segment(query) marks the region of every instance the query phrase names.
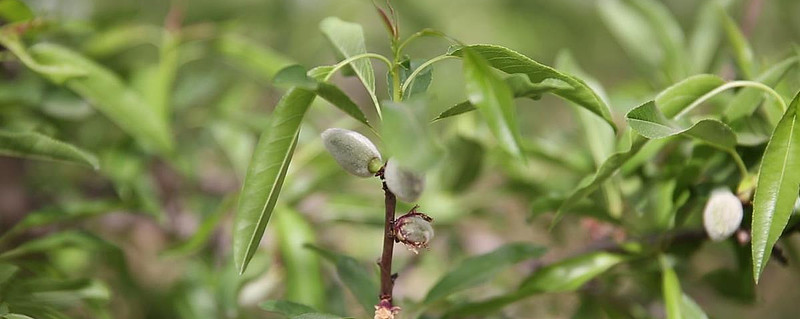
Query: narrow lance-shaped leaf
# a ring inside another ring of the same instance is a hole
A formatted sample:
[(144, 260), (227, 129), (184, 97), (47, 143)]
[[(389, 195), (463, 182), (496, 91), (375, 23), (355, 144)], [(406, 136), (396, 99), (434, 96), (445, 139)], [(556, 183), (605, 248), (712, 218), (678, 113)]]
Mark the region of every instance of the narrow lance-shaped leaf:
[(324, 99), (342, 111), (365, 125), (370, 126), (365, 114), (361, 110), (341, 89), (334, 85), (323, 81), (329, 72), (318, 73), (316, 68), (313, 73), (308, 71), (301, 65), (293, 65), (283, 69), (276, 74), (274, 80), (274, 84), (294, 86), (314, 91), (320, 97)]
[(730, 17), (722, 6), (718, 5), (717, 10), (720, 22), (727, 35), (729, 44), (734, 54), (736, 63), (742, 75), (745, 79), (752, 79), (755, 68), (753, 50), (745, 36), (739, 28), (736, 22)]
[(378, 285), (372, 280), (373, 276), (366, 271), (354, 258), (311, 245), (306, 246), (316, 252), (326, 259), (334, 264), (337, 270), (337, 273), (343, 282), (358, 301), (367, 313), (371, 313), (375, 310), (374, 306), (378, 303)]
[(613, 121), (608, 107), (597, 94), (580, 79), (558, 71), (552, 68), (539, 63), (519, 53), (504, 47), (491, 45), (472, 45), (456, 50), (451, 54), (462, 57), (466, 48), (486, 59), (491, 66), (504, 72), (511, 74), (519, 73), (527, 75), (530, 81), (534, 83), (539, 83), (547, 79), (556, 79), (567, 83), (571, 87), (553, 90), (553, 93), (573, 102), (601, 117), (616, 130), (616, 126)]
[(298, 213), (289, 209), (280, 209), (275, 222), (276, 229), (280, 244), (280, 251), (282, 260), (286, 269), (285, 284), (286, 289), (285, 296), (289, 301), (310, 305), (318, 309), (323, 309), (326, 305), (325, 289), (321, 271), (321, 262), (316, 253), (303, 248), (308, 244), (314, 244), (316, 240), (315, 229)]
[(234, 222), (233, 253), (238, 272), (243, 273), (259, 244), (276, 203), (295, 147), (302, 119), (315, 96), (311, 91), (295, 88), (287, 92), (278, 104), (273, 112), (269, 127), (261, 135), (254, 151), (243, 186)]
[[(730, 102), (724, 113), (725, 119), (730, 122), (752, 115), (759, 105), (765, 93), (762, 89), (750, 87), (746, 87), (741, 89)], [(768, 86), (772, 87), (778, 84), (782, 78), (792, 70), (798, 66), (799, 57), (793, 56), (776, 64), (758, 76), (755, 81), (760, 82)]]
[[(335, 17), (329, 17), (320, 22), (320, 29), (337, 51), (340, 54), (345, 58), (367, 53), (363, 29), (359, 24), (347, 22)], [(381, 109), (375, 91), (375, 77), (371, 61), (368, 59), (360, 59), (350, 63), (355, 73), (364, 85), (374, 104), (377, 113), (381, 118)]]
[(682, 294), (680, 283), (676, 274), (666, 257), (661, 256), (660, 261), (662, 272), (662, 294), (668, 319), (681, 319), (683, 318), (681, 310)]
[[(504, 80), (511, 90), (514, 98), (530, 98), (536, 100), (540, 99), (543, 94), (552, 92), (558, 90), (563, 90), (573, 88), (569, 84), (563, 81), (555, 79), (547, 79), (538, 83), (532, 83), (525, 74), (512, 74)], [(469, 101), (464, 101), (444, 111), (432, 121), (436, 121), (476, 110), (476, 107)]]
[(99, 161), (95, 156), (72, 145), (35, 132), (15, 132), (0, 130), (0, 155), (23, 157), (35, 159), (68, 162), (89, 166), (95, 169), (99, 169)]
[(602, 274), (614, 266), (626, 260), (626, 256), (604, 252), (596, 252), (567, 259), (540, 269), (535, 272), (522, 283), (517, 291), (484, 301), (457, 306), (446, 314), (443, 318), (461, 318), (467, 315), (472, 316), (480, 316), (495, 313), (507, 305), (539, 293), (552, 293), (573, 291), (578, 289), (590, 280)]
[(800, 91), (794, 98), (772, 134), (762, 158), (758, 181), (754, 195), (752, 225), (751, 229), (753, 269), (754, 278), (757, 283), (761, 274), (771, 255), (772, 248), (780, 237), (790, 218), (800, 189), (800, 120), (797, 115), (797, 109), (800, 104)]
[(521, 141), (512, 93), (509, 87), (493, 72), (484, 58), (468, 49), (463, 52), (466, 89), (469, 100), (479, 110), (502, 147), (511, 154), (518, 157), (522, 156), (520, 147)]
[(489, 253), (468, 258), (462, 262), (438, 281), (429, 291), (424, 300), (425, 303), (431, 303), (441, 299), (454, 293), (480, 284), (490, 279), (500, 271), (524, 260), (541, 256), (545, 252), (544, 248), (523, 243), (511, 243), (503, 246)]
[(698, 10), (694, 21), (695, 25), (691, 33), (688, 45), (689, 47), (689, 56), (692, 66), (693, 73), (705, 73), (709, 71), (714, 57), (721, 42), (722, 28), (717, 11), (719, 5), (716, 0), (702, 2), (703, 3)]
[(30, 48), (31, 55), (41, 63), (50, 65), (55, 64), (67, 65), (85, 72), (85, 75), (77, 77), (66, 77), (49, 74), (42, 74), (55, 82), (62, 83), (88, 101), (122, 129), (132, 136), (147, 149), (154, 150), (164, 153), (172, 152), (173, 144), (172, 133), (165, 119), (146, 103), (139, 93), (126, 86), (120, 78), (109, 70), (71, 50), (54, 44), (41, 43)]
[(667, 79), (676, 80), (685, 77), (687, 72), (686, 59), (684, 51), (684, 35), (682, 30), (676, 19), (670, 12), (668, 8), (659, 1), (655, 0), (627, 0), (631, 7), (637, 10), (650, 25), (662, 49), (664, 58), (662, 69), (667, 75)]

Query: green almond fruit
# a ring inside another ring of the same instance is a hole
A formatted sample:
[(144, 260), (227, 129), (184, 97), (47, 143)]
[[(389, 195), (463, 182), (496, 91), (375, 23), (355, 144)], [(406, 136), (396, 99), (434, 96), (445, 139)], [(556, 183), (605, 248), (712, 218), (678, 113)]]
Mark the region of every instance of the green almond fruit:
[(739, 198), (728, 189), (718, 189), (713, 191), (705, 207), (703, 215), (703, 225), (709, 237), (714, 241), (721, 241), (726, 239), (734, 233), (740, 226), (743, 216), (743, 207)]
[(381, 159), (381, 155), (375, 145), (365, 136), (357, 132), (339, 128), (331, 128), (324, 131), (321, 135), (325, 147), (343, 169), (349, 173), (361, 177), (369, 177), (374, 175), (380, 167)]
[(425, 179), (423, 175), (411, 171), (398, 165), (395, 161), (389, 160), (384, 171), (384, 176), (388, 189), (397, 196), (396, 197), (406, 202), (413, 202), (417, 200), (423, 192), (425, 184)]

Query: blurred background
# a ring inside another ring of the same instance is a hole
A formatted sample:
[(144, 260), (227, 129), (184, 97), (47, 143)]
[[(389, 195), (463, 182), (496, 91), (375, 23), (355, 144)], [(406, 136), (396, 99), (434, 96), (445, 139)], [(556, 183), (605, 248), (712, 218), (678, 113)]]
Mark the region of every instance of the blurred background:
[[(309, 68), (339, 62), (317, 25), (331, 15), (364, 26), (368, 51), (392, 55), (388, 35), (370, 0), (193, 0), (158, 1), (24, 0), (43, 25), (21, 37), (26, 46), (48, 41), (71, 48), (113, 72), (150, 102), (169, 105), (174, 151), (165, 153), (141, 146), (81, 96), (24, 67), (9, 51), (3, 51), (0, 77), (0, 129), (34, 131), (66, 141), (98, 156), (100, 170), (67, 164), (0, 156), (0, 261), (15, 264), (11, 285), (1, 292), (19, 291), (18, 306), (41, 318), (225, 318), (274, 318), (256, 305), (268, 299), (288, 299), (312, 305), (327, 312), (363, 318), (371, 317), (342, 285), (333, 265), (301, 245), (307, 242), (354, 257), (365, 269), (372, 270), (381, 248), (383, 199), (379, 181), (356, 179), (343, 172), (323, 149), (318, 133), (329, 127), (355, 128), (379, 142), (374, 134), (318, 98), (303, 123), (300, 139), (276, 212), (253, 262), (242, 277), (235, 271), (231, 254), (231, 228), (236, 199), (254, 145), (284, 89), (271, 86), (270, 77), (283, 67), (296, 62)], [(400, 305), (411, 310), (440, 276), (467, 256), (489, 252), (505, 243), (525, 240), (548, 248), (546, 255), (502, 272), (484, 284), (453, 297), (449, 302), (483, 299), (507, 291), (538, 266), (576, 254), (593, 245), (627, 234), (620, 226), (590, 218), (569, 216), (552, 231), (547, 230), (553, 214), (533, 214), (531, 207), (540, 199), (569, 190), (593, 170), (592, 145), (581, 130), (575, 110), (562, 100), (547, 95), (538, 101), (519, 100), (520, 125), (534, 159), (525, 166), (510, 160), (492, 142), (491, 134), (474, 114), (434, 123), (433, 129), (442, 142), (455, 140), (475, 169), (468, 183), (454, 183), (444, 167), (430, 173), (428, 187), (419, 205), (435, 220), (436, 237), (430, 249), (415, 255), (397, 246), (394, 266), (402, 272), (394, 293)], [(622, 39), (613, 26), (626, 25), (633, 31), (640, 22), (619, 14), (604, 1), (578, 0), (405, 0), (393, 2), (403, 38), (423, 28), (433, 28), (465, 43), (488, 43), (506, 46), (549, 66), (571, 61), (603, 88), (616, 121), (623, 126), (625, 112), (679, 79), (658, 72), (659, 42), (644, 31)], [(712, 318), (796, 318), (800, 264), (795, 262), (797, 235), (784, 242), (788, 265), (771, 262), (758, 286), (752, 288), (750, 273), (726, 270), (751, 289), (712, 283), (709, 273), (737, 268), (735, 242), (699, 244), (678, 268), (683, 287)], [(757, 65), (768, 66), (788, 57), (800, 41), (800, 0), (743, 0), (721, 2), (751, 44)], [(684, 35), (687, 48), (709, 47), (696, 73), (715, 73), (727, 79), (740, 78), (721, 30), (715, 38), (694, 37), (695, 32), (714, 15), (702, 15), (705, 1), (671, 0), (663, 2)], [(604, 281), (617, 283), (613, 293), (599, 293), (604, 301), (620, 305), (628, 318), (664, 318), (658, 291), (658, 270), (625, 265), (613, 269)], [(577, 293), (535, 296), (509, 306), (495, 318), (570, 318), (594, 288)], [(431, 118), (465, 98), (460, 61), (448, 60), (435, 65), (426, 110)], [(437, 38), (422, 38), (408, 47), (411, 59), (426, 59), (446, 52), (450, 43)], [(369, 96), (356, 78), (337, 75), (333, 80), (372, 118)], [(385, 66), (375, 63), (378, 96), (386, 98)], [(800, 76), (794, 73), (778, 91), (790, 97), (800, 86)], [(426, 316), (435, 319), (440, 312), (433, 306)], [(45, 311), (24, 301), (45, 303)], [(625, 39), (639, 39), (634, 46)]]

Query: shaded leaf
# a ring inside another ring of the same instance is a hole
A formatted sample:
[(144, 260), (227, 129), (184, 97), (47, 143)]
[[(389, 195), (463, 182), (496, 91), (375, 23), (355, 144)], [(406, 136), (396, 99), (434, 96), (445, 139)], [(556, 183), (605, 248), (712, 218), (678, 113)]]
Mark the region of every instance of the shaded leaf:
[(668, 118), (673, 118), (681, 113), (687, 107), (699, 98), (725, 83), (721, 78), (715, 75), (706, 74), (702, 74), (689, 77), (667, 88), (657, 95), (655, 99), (655, 103), (660, 111)]
[(6, 251), (0, 254), (0, 260), (10, 260), (21, 256), (38, 253), (50, 252), (63, 247), (77, 247), (87, 249), (103, 249), (113, 247), (109, 243), (96, 236), (80, 232), (59, 232), (43, 237), (34, 239), (26, 242), (12, 249)]
[(424, 110), (423, 101), (398, 102), (384, 101), (383, 106), (386, 114), (381, 127), (381, 134), (386, 149), (391, 156), (395, 160), (403, 167), (419, 173), (423, 173), (437, 163), (441, 153), (440, 146), (434, 142), (434, 138), (429, 126), (421, 117)]
[(432, 303), (459, 291), (476, 286), (492, 278), (499, 272), (521, 261), (541, 256), (545, 252), (545, 248), (524, 243), (511, 243), (503, 246), (491, 252), (481, 255), (468, 258), (463, 261), (438, 281), (429, 291), (424, 299), (424, 303)]
[(60, 161), (74, 163), (91, 167), (95, 169), (99, 169), (99, 161), (95, 156), (72, 145), (35, 132), (15, 132), (0, 130), (0, 155), (30, 158), (42, 160)]
[(289, 301), (283, 300), (270, 300), (260, 303), (259, 306), (260, 308), (269, 312), (279, 313), (288, 317), (292, 317), (297, 316), (304, 314), (311, 313), (315, 313), (316, 310), (308, 306), (301, 304)]
[(708, 319), (707, 315), (697, 303), (689, 296), (684, 293), (681, 299), (680, 309), (683, 319)]
[(167, 153), (171, 152), (173, 148), (172, 133), (165, 118), (146, 102), (137, 92), (126, 86), (118, 76), (106, 68), (67, 48), (52, 44), (42, 43), (30, 48), (32, 56), (41, 63), (48, 64), (62, 64), (84, 71), (85, 75), (78, 77), (66, 77), (49, 74), (42, 74), (57, 83), (64, 81), (64, 85), (88, 101), (122, 129), (132, 136), (147, 149)]
[(461, 318), (465, 316), (481, 316), (497, 312), (507, 305), (539, 293), (552, 293), (574, 291), (590, 280), (605, 272), (612, 267), (627, 259), (624, 256), (605, 252), (596, 252), (567, 259), (540, 269), (535, 272), (522, 283), (517, 291), (512, 293), (480, 302), (463, 304), (458, 306), (447, 312), (444, 318)]
[[(608, 107), (596, 93), (581, 80), (539, 63), (523, 55), (504, 47), (489, 45), (473, 45), (465, 47), (486, 59), (492, 67), (510, 74), (518, 73), (527, 75), (531, 83), (539, 83), (547, 79), (555, 79), (567, 83), (572, 88), (561, 88), (553, 90), (553, 93), (573, 102), (601, 117), (616, 130), (616, 126), (613, 121)], [(452, 55), (461, 56), (465, 50), (461, 48), (453, 52)]]
[(223, 55), (228, 58), (228, 61), (244, 70), (252, 72), (260, 78), (264, 80), (270, 80), (278, 71), (293, 63), (290, 59), (280, 54), (265, 46), (259, 44), (252, 40), (236, 34), (225, 34), (218, 38), (217, 48)]
[(468, 189), (479, 176), (481, 172), (484, 160), (485, 150), (482, 144), (469, 138), (460, 135), (452, 139), (448, 144), (445, 162), (448, 165), (442, 165), (440, 173), (440, 178), (443, 188), (452, 192), (460, 192)]
[(234, 193), (225, 197), (214, 211), (208, 216), (204, 220), (197, 229), (188, 239), (169, 248), (162, 253), (163, 256), (186, 256), (200, 251), (209, 241), (225, 215), (234, 205), (236, 201), (236, 197)]
[[(429, 64), (426, 69), (417, 74), (407, 89), (403, 93), (403, 99), (406, 100), (418, 95), (426, 92), (432, 80), (432, 74), (433, 68)], [(410, 75), (420, 66), (421, 62), (417, 60), (412, 60), (404, 59), (399, 64), (399, 79), (401, 84), (405, 82)], [(389, 96), (394, 96), (393, 76), (391, 72), (387, 72), (387, 87), (389, 91)]]
[(797, 109), (800, 104), (800, 92), (794, 98), (771, 136), (763, 155), (753, 202), (753, 212), (751, 233), (752, 239), (752, 254), (754, 279), (757, 284), (762, 272), (770, 257), (772, 249), (784, 230), (792, 213), (800, 188), (800, 121), (797, 115)]
[[(363, 29), (359, 24), (347, 22), (335, 17), (329, 17), (320, 22), (320, 29), (337, 51), (340, 54), (345, 58), (367, 53), (366, 48)], [(350, 63), (356, 75), (364, 85), (368, 92), (374, 104), (377, 113), (381, 118), (381, 111), (375, 91), (375, 77), (371, 61), (367, 59), (360, 59)]]
[(694, 21), (695, 25), (690, 36), (688, 45), (689, 53), (688, 55), (691, 61), (693, 73), (704, 73), (708, 72), (721, 41), (722, 32), (722, 28), (717, 11), (719, 5), (716, 0), (712, 0), (703, 2), (696, 14)]
[(273, 111), (269, 127), (264, 130), (260, 137), (253, 154), (239, 199), (234, 222), (233, 254), (238, 271), (243, 273), (259, 244), (276, 203), (296, 144), (301, 122), (307, 110), (315, 96), (313, 92), (302, 89), (292, 89), (285, 94)]
[(1, 241), (32, 228), (82, 219), (112, 212), (121, 207), (120, 203), (116, 201), (109, 201), (99, 200), (97, 201), (84, 201), (71, 203), (40, 209), (27, 214), (23, 219), (16, 224), (10, 229), (0, 236)]
[(371, 313), (375, 310), (374, 306), (378, 303), (378, 285), (372, 280), (373, 276), (364, 269), (354, 258), (340, 254), (312, 245), (306, 245), (306, 247), (316, 252), (336, 266), (337, 272), (340, 278), (350, 291), (356, 298), (367, 313)]

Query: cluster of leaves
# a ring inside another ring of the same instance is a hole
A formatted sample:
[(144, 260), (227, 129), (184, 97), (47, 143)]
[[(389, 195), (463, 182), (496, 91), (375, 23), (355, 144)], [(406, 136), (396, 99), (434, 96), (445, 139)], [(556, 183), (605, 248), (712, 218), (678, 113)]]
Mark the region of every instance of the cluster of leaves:
[[(670, 12), (656, 0), (602, 0), (597, 6), (602, 19), (649, 84), (644, 102), (628, 110), (615, 107), (598, 82), (586, 74), (568, 52), (560, 55), (554, 68), (509, 49), (493, 45), (464, 45), (436, 31), (424, 30), (399, 41), (396, 25), (387, 17), (394, 54), (390, 57), (368, 52), (362, 26), (329, 17), (319, 25), (341, 62), (309, 70), (235, 32), (203, 24), (180, 27), (124, 26), (90, 34), (70, 34), (65, 45), (44, 41), (55, 32), (18, 0), (1, 0), (0, 15), (7, 23), (0, 28), (0, 42), (26, 70), (20, 70), (0, 97), (7, 107), (0, 115), (0, 154), (84, 165), (83, 177), (52, 181), (58, 208), (33, 211), (0, 238), (0, 318), (112, 317), (111, 293), (125, 296), (125, 304), (151, 316), (230, 318), (250, 316), (240, 308), (249, 283), (267, 281), (265, 269), (278, 266), (258, 251), (271, 218), (286, 286), (281, 299), (269, 301), (254, 292), (262, 309), (291, 318), (339, 318), (346, 313), (371, 313), (378, 298), (375, 274), (355, 258), (316, 244), (320, 231), (294, 208), (316, 187), (335, 196), (349, 191), (327, 178), (337, 170), (324, 153), (307, 118), (317, 95), (351, 118), (345, 125), (360, 125), (380, 135), (386, 153), (411, 168), (437, 176), (437, 186), (421, 201), (442, 228), (464, 216), (435, 213), (494, 209), (472, 190), (485, 162), (504, 176), (507, 185), (499, 188), (530, 203), (532, 220), (552, 211), (554, 228), (569, 227), (574, 216), (599, 220), (623, 231), (628, 238), (608, 248), (580, 254), (539, 267), (491, 299), (472, 299), (469, 292), (518, 264), (544, 255), (543, 246), (514, 242), (462, 261), (438, 279), (421, 300), (401, 300), (404, 316), (485, 317), (500, 314), (507, 305), (541, 294), (579, 291), (582, 301), (575, 317), (646, 318), (641, 309), (651, 300), (662, 300), (668, 318), (705, 318), (703, 310), (681, 288), (679, 270), (705, 236), (686, 236), (699, 228), (700, 212), (712, 188), (734, 188), (749, 205), (743, 228), (751, 230), (751, 250), (730, 239), (738, 264), (706, 274), (708, 284), (725, 296), (752, 301), (753, 283), (763, 272), (774, 246), (798, 223), (791, 219), (800, 186), (800, 140), (797, 48), (777, 63), (760, 63), (726, 8), (727, 1), (706, 1), (698, 12), (698, 23), (688, 41)], [(168, 220), (181, 214), (165, 205), (189, 189), (193, 192), (191, 204), (205, 215), (196, 232), (161, 253), (160, 258), (179, 258), (193, 269), (171, 290), (154, 295), (133, 277), (123, 251), (102, 229), (116, 216), (31, 239), (24, 236), (34, 229), (63, 226), (118, 211), (141, 212), (146, 216), (124, 217), (154, 221), (178, 238), (179, 230)], [(587, 144), (555, 149), (526, 134), (517, 104), (555, 94), (573, 107)], [(429, 117), (434, 63), (462, 60), (466, 100)], [(202, 188), (204, 166), (197, 158), (205, 146), (195, 136), (215, 140), (226, 163), (243, 182), (222, 190)], [(245, 107), (264, 86), (236, 80), (244, 73), (279, 87), (289, 87), (268, 118)], [(426, 61), (409, 58), (404, 50), (420, 36), (450, 40), (452, 48)], [(129, 75), (115, 72), (112, 67), (128, 50), (154, 43), (157, 57), (153, 64), (133, 63)], [(356, 76), (366, 90), (369, 108), (362, 108), (332, 80), (338, 72)], [(210, 244), (235, 205), (232, 256)], [(340, 281), (364, 312), (335, 308)], [(373, 60), (386, 63), (387, 101), (381, 101)], [(193, 70), (193, 77), (180, 78), (178, 70), (195, 60), (227, 62)], [(87, 275), (88, 265), (74, 261), (100, 260), (114, 275)], [(549, 165), (564, 171), (557, 180), (530, 172)], [(151, 171), (167, 171), (185, 180), (178, 187)], [(735, 82), (717, 76), (731, 60), (735, 66)], [(292, 178), (303, 176), (301, 169), (314, 169), (312, 181), (292, 184)], [(333, 266), (338, 282), (323, 277), (323, 259)], [(87, 192), (107, 186), (114, 189), (86, 201)], [(163, 309), (147, 307), (149, 302), (161, 298), (171, 300)], [(630, 292), (617, 289), (625, 280), (638, 283)], [(645, 296), (620, 302), (622, 294)], [(198, 108), (203, 100), (214, 100), (212, 107)], [(354, 203), (363, 198), (340, 196)], [(313, 109), (330, 117), (329, 109)], [(448, 137), (441, 144), (435, 133)]]

